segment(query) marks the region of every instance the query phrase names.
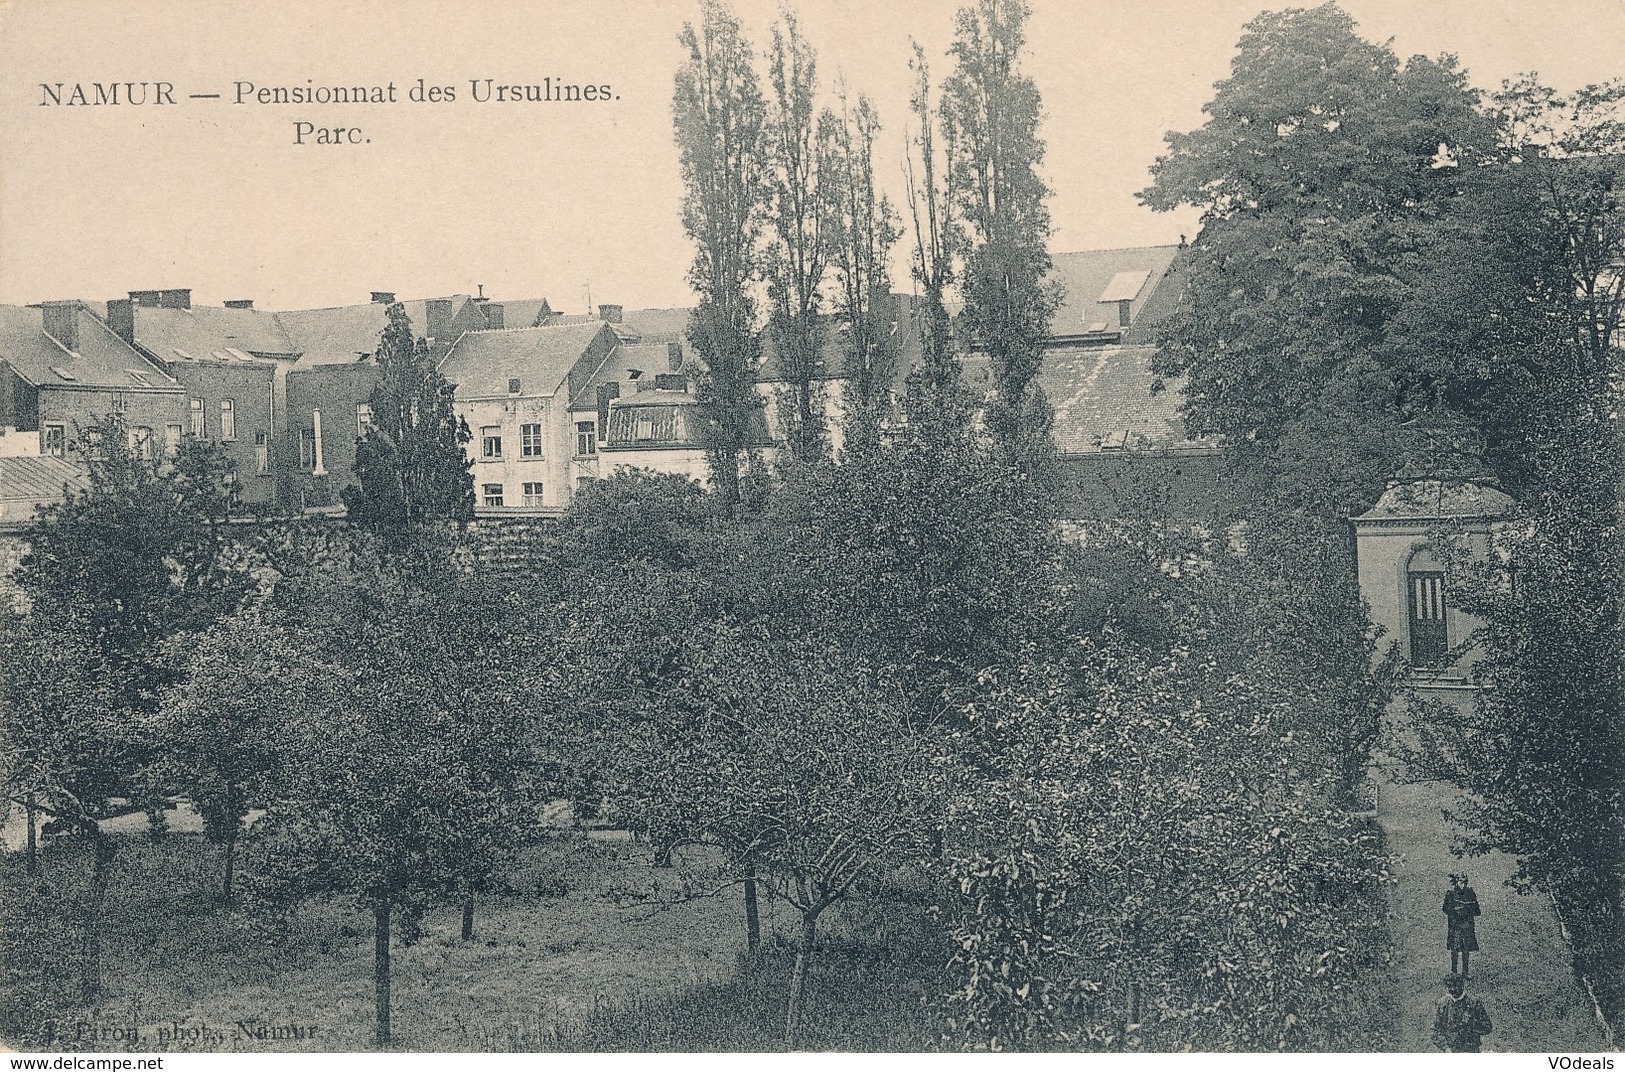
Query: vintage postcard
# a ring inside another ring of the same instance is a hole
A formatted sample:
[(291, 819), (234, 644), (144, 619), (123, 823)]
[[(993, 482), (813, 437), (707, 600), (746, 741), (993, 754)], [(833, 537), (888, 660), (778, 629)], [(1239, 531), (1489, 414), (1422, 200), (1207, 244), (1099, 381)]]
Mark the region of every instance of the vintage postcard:
[(1625, 552), (1619, 542), (1625, 381), (1625, 7), (1615, 0), (1338, 0), (1310, 7), (1256, 0), (651, 0), (286, 0), (0, 0), (0, 1043), (43, 1059), (95, 1050), (146, 1062), (250, 1053), (972, 1051), (1144, 1054), (1541, 1052), (1561, 1068), (1610, 1069), (1625, 986)]

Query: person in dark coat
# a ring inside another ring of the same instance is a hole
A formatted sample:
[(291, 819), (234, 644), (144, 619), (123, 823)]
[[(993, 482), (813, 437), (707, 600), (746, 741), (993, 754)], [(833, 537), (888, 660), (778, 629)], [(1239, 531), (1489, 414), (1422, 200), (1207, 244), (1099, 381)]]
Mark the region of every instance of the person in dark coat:
[(1481, 913), (1476, 893), (1469, 884), (1466, 875), (1451, 874), (1450, 878), (1451, 888), (1444, 896), (1443, 911), (1447, 918), (1447, 947), (1451, 955), (1451, 972), (1470, 979), (1470, 955), (1479, 948), (1476, 938), (1475, 920)]
[(1481, 1052), (1482, 1037), (1492, 1032), (1492, 1022), (1483, 1004), (1478, 998), (1465, 995), (1465, 978), (1453, 973), (1445, 979), (1447, 994), (1437, 1001), (1433, 1029), (1433, 1043), (1437, 1048), (1446, 1052)]

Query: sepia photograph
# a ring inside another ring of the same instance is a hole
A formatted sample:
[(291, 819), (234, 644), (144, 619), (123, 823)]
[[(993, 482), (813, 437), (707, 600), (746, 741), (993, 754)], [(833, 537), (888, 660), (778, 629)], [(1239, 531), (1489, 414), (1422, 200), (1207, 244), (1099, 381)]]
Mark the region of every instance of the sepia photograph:
[(240, 1068), (247, 1059), (402, 1061), (415, 1054), (736, 1055), (1052, 1052), (1211, 1065), (1268, 1052), (1363, 1055), (1429, 1068), (1457, 1053), (1525, 1054), (1528, 1067), (1612, 1070), (1625, 990), (1625, 18), (1620, 0), (695, 0), (0, 0), (0, 1046), (13, 1068)]

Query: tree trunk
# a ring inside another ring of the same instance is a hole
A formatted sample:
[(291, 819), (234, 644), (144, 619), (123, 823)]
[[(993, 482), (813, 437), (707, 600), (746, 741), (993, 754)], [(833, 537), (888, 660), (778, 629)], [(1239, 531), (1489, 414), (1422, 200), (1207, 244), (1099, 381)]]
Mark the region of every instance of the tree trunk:
[(233, 887), (235, 856), (235, 852), (237, 840), (237, 831), (234, 823), (232, 829), (228, 832), (225, 844), (224, 872), (222, 890), (223, 903), (231, 904), (233, 897)]
[(465, 891), (462, 909), (462, 921), (461, 938), (465, 941), (473, 940), (474, 935), (475, 891), (471, 888)]
[(29, 796), (25, 805), (27, 824), (26, 833), (27, 837), (26, 848), (27, 873), (35, 876), (38, 872), (37, 822), (37, 810), (34, 805), (33, 797)]
[(390, 1013), (391, 992), (390, 971), (390, 924), (391, 902), (387, 893), (376, 897), (374, 902), (375, 924), (375, 963), (374, 967), (376, 1023), (375, 1040), (379, 1047), (388, 1046), (391, 1040)]
[(753, 862), (747, 862), (744, 866), (744, 898), (747, 932), (747, 953), (754, 958), (760, 943), (760, 930), (755, 867)]
[(83, 1004), (93, 1005), (100, 997), (102, 991), (100, 925), (109, 879), (109, 870), (117, 848), (98, 826), (92, 825), (90, 831), (92, 854), (92, 868), (83, 947), (83, 973), (81, 983)]
[(787, 1046), (794, 1047), (797, 1042), (805, 995), (805, 984), (813, 953), (817, 915), (813, 912), (803, 912), (801, 941), (799, 945), (790, 983), (785, 1042)]

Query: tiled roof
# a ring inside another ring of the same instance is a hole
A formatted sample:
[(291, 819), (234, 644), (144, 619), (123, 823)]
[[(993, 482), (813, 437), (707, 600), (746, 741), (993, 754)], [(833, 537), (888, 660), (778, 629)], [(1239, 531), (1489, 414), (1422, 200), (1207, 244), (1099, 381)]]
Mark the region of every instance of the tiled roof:
[(672, 372), (667, 343), (621, 343), (598, 369), (594, 371), (571, 401), (571, 409), (595, 409), (597, 405), (597, 385), (618, 382), (623, 396), (630, 396), (635, 390), (636, 382), (629, 377), (630, 370), (641, 370), (639, 380), (652, 382), (657, 375)]
[(1179, 411), (1183, 381), (1169, 380), (1160, 392), (1151, 391), (1155, 378), (1150, 366), (1155, 347), (1101, 347), (1051, 350), (1046, 353), (1037, 378), (1055, 412), (1054, 438), (1061, 453), (1084, 453), (1120, 447), (1126, 449), (1166, 448), (1189, 443)]
[(623, 323), (637, 331), (645, 342), (680, 342), (687, 346), (686, 332), (692, 313), (692, 308), (677, 308), (628, 310), (623, 313)]
[[(296, 347), (302, 366), (349, 363), (376, 352), (387, 323), (387, 304), (380, 302), (322, 309), (286, 311), (274, 314)], [(427, 323), (426, 301), (410, 301), (403, 303), (415, 337), (424, 337)], [(453, 316), (468, 298), (463, 295), (454, 296)]]
[[(1064, 339), (1091, 334), (1090, 327), (1099, 326), (1103, 335), (1120, 334), (1119, 343), (1130, 345), (1153, 342), (1155, 326), (1167, 312), (1167, 288), (1160, 287), (1179, 251), (1177, 245), (1055, 253), (1050, 281), (1059, 283), (1063, 291), (1062, 302), (1051, 323), (1051, 338)], [(1118, 300), (1130, 300), (1130, 326), (1125, 329), (1119, 323)]]
[(176, 387), (175, 381), (117, 336), (98, 318), (85, 309), (77, 313), (78, 354), (71, 354), (43, 330), (43, 310), (32, 307), (0, 306), (0, 359), (8, 362), (25, 380), (42, 387), (73, 385), (139, 390), (143, 387)]
[(494, 299), (485, 304), (502, 306), (504, 328), (517, 328), (538, 326), (538, 318), (544, 310), (552, 311), (546, 299), (524, 299), (500, 301)]
[(274, 313), (258, 310), (202, 306), (180, 309), (141, 306), (134, 309), (136, 342), (162, 361), (233, 359), (231, 351), (291, 359), (299, 352)]
[(545, 395), (556, 391), (595, 338), (608, 327), (602, 321), (541, 327), (468, 332), (463, 334), (441, 362), (439, 371), (454, 385), (460, 398), (488, 397), (508, 394), (509, 379), (519, 378), (525, 395)]
[(1514, 500), (1502, 490), (1463, 480), (1425, 479), (1396, 484), (1388, 488), (1369, 511), (1353, 520), (1366, 521), (1393, 519), (1491, 518), (1508, 516), (1514, 508)]

